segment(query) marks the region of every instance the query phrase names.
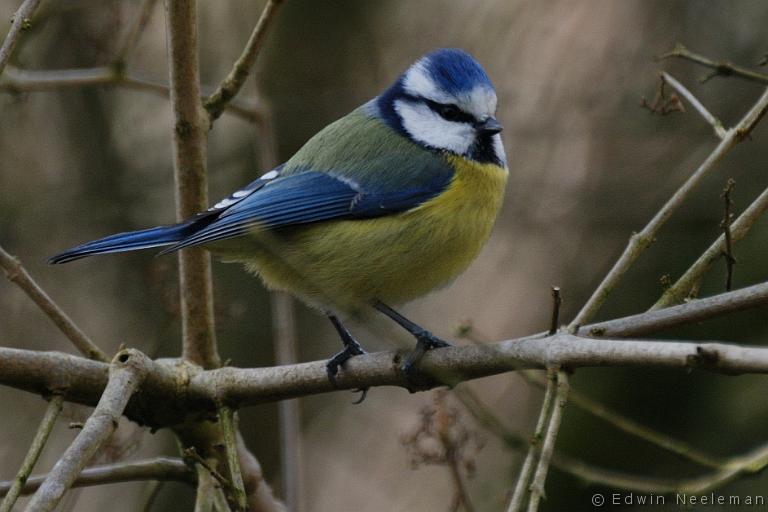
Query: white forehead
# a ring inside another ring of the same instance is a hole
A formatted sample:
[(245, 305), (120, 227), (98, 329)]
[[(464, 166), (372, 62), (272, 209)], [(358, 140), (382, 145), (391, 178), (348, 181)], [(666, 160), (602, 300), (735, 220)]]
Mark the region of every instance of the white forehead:
[(495, 92), (486, 85), (478, 85), (468, 91), (456, 94), (452, 94), (439, 87), (432, 77), (424, 62), (420, 60), (410, 68), (406, 73), (403, 80), (403, 87), (406, 93), (414, 96), (421, 97), (443, 104), (456, 104), (463, 110), (473, 115), (479, 120), (495, 114), (497, 105), (497, 98)]

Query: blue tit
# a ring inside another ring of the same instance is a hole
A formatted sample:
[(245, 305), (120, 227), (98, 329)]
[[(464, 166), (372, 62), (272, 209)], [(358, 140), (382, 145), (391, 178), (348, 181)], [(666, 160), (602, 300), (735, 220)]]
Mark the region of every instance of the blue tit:
[(364, 352), (337, 316), (371, 307), (394, 320), (417, 339), (416, 350), (405, 359), (404, 368), (411, 375), (424, 351), (447, 344), (386, 305), (407, 302), (451, 282), (470, 264), (488, 238), (501, 205), (508, 173), (500, 132), (502, 127), (495, 117), (497, 98), (493, 85), (477, 60), (460, 49), (440, 49), (418, 59), (385, 92), (318, 132), (287, 161), (208, 209), (178, 224), (113, 235), (77, 246), (51, 258), (50, 263), (62, 263), (93, 255), (163, 246), (163, 253), (200, 245), (227, 261), (241, 262), (270, 288), (287, 291), (326, 314), (342, 339), (345, 348), (326, 363), (331, 382), (346, 360)]

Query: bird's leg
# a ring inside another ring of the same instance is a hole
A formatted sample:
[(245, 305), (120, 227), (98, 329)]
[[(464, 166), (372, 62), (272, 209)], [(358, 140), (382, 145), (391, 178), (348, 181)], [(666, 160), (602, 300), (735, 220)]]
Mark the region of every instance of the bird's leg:
[[(328, 378), (332, 385), (338, 388), (338, 384), (336, 378), (339, 368), (343, 366), (346, 361), (355, 356), (365, 354), (365, 351), (341, 322), (336, 315), (327, 311), (326, 315), (333, 325), (340, 337), (344, 346), (343, 350), (334, 355), (326, 364), (326, 369)], [(360, 403), (365, 399), (368, 389), (364, 388), (357, 390), (363, 394), (355, 403)]]
[(372, 303), (376, 309), (393, 320), (410, 333), (416, 338), (417, 342), (416, 348), (407, 355), (402, 365), (402, 369), (409, 381), (418, 387), (420, 381), (425, 379), (418, 379), (418, 366), (425, 353), (431, 349), (451, 346), (449, 343), (437, 337), (417, 324), (408, 319), (390, 307), (379, 301)]

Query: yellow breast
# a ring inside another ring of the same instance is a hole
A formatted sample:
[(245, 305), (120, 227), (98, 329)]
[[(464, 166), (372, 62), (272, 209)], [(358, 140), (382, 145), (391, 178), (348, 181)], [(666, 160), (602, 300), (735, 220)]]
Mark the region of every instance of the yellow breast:
[(262, 249), (249, 258), (249, 267), (261, 276), (269, 287), (289, 291), (320, 307), (351, 310), (374, 299), (394, 304), (409, 301), (449, 282), (459, 275), (477, 255), (489, 235), (502, 202), (508, 171), (496, 165), (476, 163), (457, 156), (447, 157), (456, 172), (447, 189), (440, 195), (409, 211), (396, 215), (364, 220), (335, 221), (300, 227), (279, 235), (264, 233), (257, 235)]

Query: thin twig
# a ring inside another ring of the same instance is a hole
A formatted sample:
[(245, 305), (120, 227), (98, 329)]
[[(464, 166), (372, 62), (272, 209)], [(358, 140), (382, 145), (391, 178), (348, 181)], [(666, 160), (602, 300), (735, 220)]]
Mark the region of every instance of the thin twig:
[(638, 233), (633, 234), (625, 250), (568, 327), (571, 331), (591, 320), (616, 286), (642, 252), (654, 241), (656, 234), (697, 185), (715, 168), (717, 163), (737, 144), (745, 138), (768, 110), (768, 88), (735, 127), (728, 129), (718, 145), (707, 158), (654, 216), (646, 226)]
[[(691, 266), (678, 280), (667, 289), (653, 306), (651, 310), (659, 309), (683, 302), (700, 281), (705, 273), (721, 256), (725, 250), (726, 246), (725, 236), (721, 235)], [(732, 244), (737, 242), (744, 238), (753, 225), (768, 209), (768, 189), (765, 189), (752, 203), (730, 226)]]
[(246, 497), (237, 448), (236, 428), (234, 417), (234, 412), (229, 406), (221, 405), (218, 410), (218, 416), (221, 427), (225, 445), (227, 462), (231, 479), (231, 485), (230, 489), (233, 493), (233, 497), (230, 501), (235, 505), (238, 512), (245, 512), (247, 507)]
[(29, 503), (27, 511), (45, 512), (54, 510), (66, 491), (74, 482), (79, 474), (117, 427), (118, 422), (130, 398), (148, 373), (150, 360), (138, 350), (126, 349), (117, 354), (110, 365), (109, 381), (95, 409), (76, 438), (55, 465)]
[(135, 22), (131, 27), (126, 36), (123, 42), (115, 55), (114, 61), (123, 66), (129, 53), (136, 45), (151, 17), (157, 0), (144, 0)]
[[(169, 98), (169, 86), (149, 79), (116, 67), (105, 67), (51, 70), (22, 70), (9, 65), (4, 76), (0, 80), (0, 90), (4, 90), (12, 93), (50, 91), (67, 88), (91, 86), (115, 86), (150, 93), (162, 98)], [(236, 99), (227, 104), (225, 111), (248, 122), (257, 123), (262, 121), (261, 102), (252, 100), (246, 101)], [(202, 87), (203, 93), (200, 100), (206, 100), (205, 92), (211, 87)]]
[(41, 0), (24, 0), (15, 13), (11, 21), (11, 26), (0, 49), (0, 74), (1, 76), (23, 31), (28, 30), (31, 26), (31, 19)]
[(552, 297), (553, 299), (552, 314), (549, 332), (547, 333), (550, 335), (554, 335), (557, 331), (559, 327), (559, 321), (560, 309), (562, 301), (559, 287), (552, 287)]
[(200, 455), (194, 447), (189, 447), (184, 450), (184, 456), (190, 459), (203, 468), (223, 487), (231, 487), (231, 482), (223, 475), (219, 472), (204, 458)]
[(661, 75), (662, 79), (668, 83), (697, 110), (700, 114), (712, 127), (717, 137), (721, 139), (725, 136), (726, 131), (721, 121), (708, 111), (700, 101), (684, 86), (667, 72), (662, 72)]
[(563, 410), (567, 402), (570, 388), (568, 376), (566, 372), (562, 371), (558, 371), (556, 377), (556, 390), (555, 399), (541, 450), (537, 467), (530, 488), (530, 495), (527, 512), (537, 512), (540, 500), (545, 496), (544, 487), (556, 440), (561, 424)]
[(63, 407), (63, 397), (60, 395), (53, 395), (50, 401), (27, 454), (0, 507), (0, 512), (11, 512), (16, 500), (20, 496), (41, 453), (55, 424), (57, 418)]
[(29, 274), (17, 259), (8, 253), (0, 246), (0, 266), (4, 269), (6, 277), (22, 289), (26, 294), (39, 308), (59, 329), (81, 353), (90, 359), (105, 362), (109, 360), (106, 354), (93, 343), (90, 339), (73, 321), (46, 293)]
[(760, 83), (768, 83), (768, 75), (739, 66), (733, 64), (727, 61), (715, 61), (709, 58), (690, 51), (683, 45), (678, 42), (674, 49), (657, 57), (660, 59), (679, 58), (693, 62), (712, 69), (714, 71), (701, 79), (702, 83), (707, 81), (715, 76), (736, 76)]
[[(177, 219), (181, 221), (205, 210), (208, 202), (207, 192), (206, 150), (208, 123), (204, 118), (200, 98), (196, 5), (196, 0), (166, 0), (171, 99), (174, 115), (173, 146)], [(202, 248), (191, 248), (180, 251), (179, 260), (183, 353), (184, 358), (206, 368), (220, 367), (221, 362), (216, 342), (213, 303), (213, 295), (210, 254)]]
[(268, 0), (266, 5), (242, 53), (227, 76), (204, 104), (208, 112), (211, 124), (220, 116), (228, 102), (236, 96), (248, 77), (251, 69), (261, 49), (263, 42), (278, 9), (284, 0)]
[[(71, 487), (81, 487), (126, 482), (153, 480), (158, 481), (175, 481), (190, 484), (196, 483), (195, 476), (188, 465), (179, 458), (157, 457), (157, 458), (128, 462), (122, 462), (88, 467), (82, 470)], [(27, 495), (35, 492), (48, 475), (33, 475), (27, 479), (21, 491), (21, 495)], [(6, 495), (11, 487), (12, 481), (0, 482), (0, 495)]]
[(514, 490), (508, 507), (506, 512), (518, 512), (522, 510), (528, 494), (530, 482), (534, 471), (536, 458), (539, 456), (539, 446), (552, 413), (557, 387), (556, 378), (556, 371), (550, 369), (547, 373), (547, 384), (539, 415), (533, 436), (530, 442), (530, 447), (525, 458), (516, 482)]
[(721, 195), (724, 201), (724, 216), (720, 226), (724, 233), (725, 247), (723, 254), (726, 264), (726, 271), (725, 290), (729, 292), (732, 288), (733, 276), (733, 269), (736, 262), (733, 252), (733, 248), (731, 228), (733, 217), (732, 209), (733, 203), (731, 195), (736, 182), (732, 179), (728, 179), (727, 183)]

